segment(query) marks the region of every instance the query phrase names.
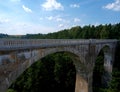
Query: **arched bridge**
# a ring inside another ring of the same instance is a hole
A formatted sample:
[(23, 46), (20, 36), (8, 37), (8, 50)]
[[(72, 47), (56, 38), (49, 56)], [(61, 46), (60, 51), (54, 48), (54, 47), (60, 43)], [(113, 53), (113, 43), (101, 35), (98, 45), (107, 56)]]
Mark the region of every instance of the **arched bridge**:
[[(75, 92), (92, 92), (92, 83), (93, 69), (95, 65), (95, 61), (97, 56), (100, 52), (102, 49), (104, 52), (104, 67), (106, 71), (110, 74), (112, 71), (112, 67), (114, 60), (115, 49), (117, 42), (117, 40), (105, 40), (91, 39), (87, 40), (83, 39), (82, 40), (78, 39), (0, 39), (0, 92), (6, 92), (7, 88), (11, 85), (13, 81), (15, 81), (17, 77), (18, 77), (29, 67), (35, 62), (40, 59), (52, 53), (59, 52), (63, 52), (61, 51), (67, 52), (71, 54), (73, 58), (73, 62), (75, 65), (76, 71), (76, 75)], [(109, 82), (109, 77), (108, 80)]]

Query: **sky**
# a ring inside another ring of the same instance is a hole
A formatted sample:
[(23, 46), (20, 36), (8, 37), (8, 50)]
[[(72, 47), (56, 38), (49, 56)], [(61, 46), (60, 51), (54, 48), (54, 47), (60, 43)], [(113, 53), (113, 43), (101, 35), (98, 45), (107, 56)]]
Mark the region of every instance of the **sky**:
[(120, 23), (120, 0), (0, 0), (0, 33), (2, 33), (12, 35), (16, 35), (35, 34), (40, 33), (45, 34), (55, 32), (66, 29), (68, 29), (75, 26), (80, 26), (82, 27), (86, 25), (92, 25), (107, 24), (111, 23), (112, 24)]

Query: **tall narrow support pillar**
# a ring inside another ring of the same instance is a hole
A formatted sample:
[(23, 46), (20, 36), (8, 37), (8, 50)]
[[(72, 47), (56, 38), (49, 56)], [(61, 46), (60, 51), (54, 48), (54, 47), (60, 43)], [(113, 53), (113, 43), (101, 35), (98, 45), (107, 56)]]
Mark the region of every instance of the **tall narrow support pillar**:
[(88, 84), (86, 80), (81, 76), (80, 72), (76, 72), (76, 79), (75, 92), (88, 92)]
[(112, 68), (113, 64), (112, 66), (113, 59), (111, 53), (104, 53), (104, 71), (105, 71), (103, 75), (103, 80), (102, 78), (103, 81), (102, 82), (104, 86), (104, 87), (108, 87), (110, 81), (111, 81), (112, 76), (111, 72), (112, 74)]
[[(75, 92), (92, 92), (92, 69), (93, 65), (90, 63), (92, 62), (94, 58), (93, 58), (90, 56), (89, 55), (88, 53), (86, 57), (88, 58), (84, 58), (84, 56), (82, 59), (78, 57), (74, 57), (73, 61), (75, 65), (76, 71), (76, 79), (75, 88)], [(86, 63), (87, 60), (89, 63)]]

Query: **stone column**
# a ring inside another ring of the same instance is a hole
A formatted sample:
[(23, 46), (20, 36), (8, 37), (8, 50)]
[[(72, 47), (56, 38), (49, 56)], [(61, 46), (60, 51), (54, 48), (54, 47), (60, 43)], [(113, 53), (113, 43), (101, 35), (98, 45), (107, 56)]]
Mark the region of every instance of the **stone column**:
[(84, 64), (84, 63), (81, 62), (79, 57), (72, 57), (72, 59), (76, 69), (76, 79), (75, 88), (75, 92), (90, 92), (88, 91), (88, 87), (87, 76), (88, 76), (86, 72), (86, 68)]
[(110, 54), (106, 53), (104, 53), (104, 67), (105, 71), (110, 72), (108, 73), (112, 73), (112, 58)]
[(77, 71), (76, 74), (76, 81), (75, 88), (75, 92), (89, 92), (88, 89), (88, 85), (87, 81), (82, 77), (84, 76), (81, 76), (81, 73)]
[(108, 87), (110, 81), (111, 81), (112, 76), (111, 72), (112, 74), (112, 61), (113, 63), (111, 53), (104, 53), (104, 73), (102, 79), (102, 85), (103, 83), (104, 87)]

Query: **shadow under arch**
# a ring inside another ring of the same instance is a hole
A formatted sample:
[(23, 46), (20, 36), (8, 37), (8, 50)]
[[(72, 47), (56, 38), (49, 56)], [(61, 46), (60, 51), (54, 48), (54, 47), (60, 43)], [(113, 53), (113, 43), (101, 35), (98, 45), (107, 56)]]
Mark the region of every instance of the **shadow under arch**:
[[(80, 55), (78, 51), (76, 51), (73, 49), (72, 48), (68, 50), (69, 49), (63, 48), (65, 49), (60, 49), (56, 48), (54, 49), (50, 49), (43, 52), (39, 59), (41, 59), (47, 56), (48, 55), (55, 53), (65, 52), (70, 55), (72, 59), (74, 64), (75, 64), (76, 74), (77, 72), (76, 77), (75, 92), (79, 92), (79, 90), (81, 90), (87, 92), (88, 92), (88, 87), (87, 80), (84, 75), (86, 74), (82, 74), (86, 72), (86, 68), (83, 62), (84, 62), (84, 58), (82, 58), (81, 56), (82, 60), (80, 60)], [(30, 67), (33, 63), (37, 62), (33, 60), (35, 59), (32, 60), (35, 62), (30, 63), (32, 64), (28, 66)], [(38, 55), (40, 55), (39, 53)]]
[(96, 57), (95, 62), (94, 68), (93, 71), (93, 80), (92, 84), (93, 88), (93, 92), (102, 92), (100, 91), (106, 88), (108, 88), (110, 80), (111, 80), (112, 66), (112, 57), (111, 53), (112, 55), (111, 51), (111, 47), (108, 45), (106, 45), (102, 47), (99, 51), (99, 52)]

